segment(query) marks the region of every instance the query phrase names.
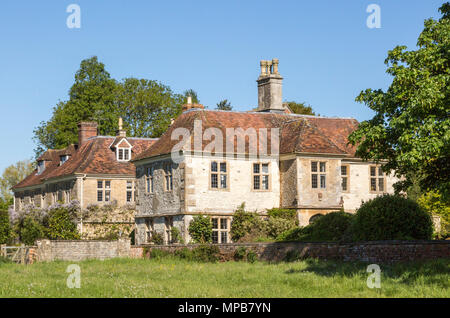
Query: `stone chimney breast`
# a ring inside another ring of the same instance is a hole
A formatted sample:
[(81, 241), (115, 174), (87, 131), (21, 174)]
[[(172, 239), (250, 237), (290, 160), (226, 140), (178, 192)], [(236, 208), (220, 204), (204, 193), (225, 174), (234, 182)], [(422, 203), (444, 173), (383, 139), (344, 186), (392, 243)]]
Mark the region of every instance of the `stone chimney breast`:
[(280, 112), (284, 111), (282, 100), (282, 81), (283, 79), (279, 73), (278, 67), (279, 65), (279, 60), (275, 58), (270, 61), (268, 60), (260, 60), (260, 67), (261, 71), (257, 80), (258, 86), (258, 111), (267, 112)]

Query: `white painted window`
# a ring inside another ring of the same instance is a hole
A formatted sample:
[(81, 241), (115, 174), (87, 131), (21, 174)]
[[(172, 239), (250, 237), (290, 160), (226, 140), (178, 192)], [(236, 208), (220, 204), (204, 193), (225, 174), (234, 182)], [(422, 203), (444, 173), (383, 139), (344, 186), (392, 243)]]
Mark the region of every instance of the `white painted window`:
[(117, 154), (117, 160), (120, 161), (129, 161), (131, 158), (131, 149), (129, 148), (125, 148), (119, 147), (116, 152)]
[(41, 174), (45, 169), (45, 162), (44, 160), (40, 160), (39, 162), (38, 160), (37, 174)]
[(230, 243), (229, 233), (230, 231), (230, 219), (225, 217), (214, 217), (211, 219), (212, 223), (212, 243), (220, 244), (229, 243)]
[(269, 163), (254, 163), (253, 166), (252, 174), (253, 184), (253, 190), (258, 191), (265, 191), (269, 190)]
[(221, 162), (213, 161), (211, 162), (210, 171), (210, 188), (213, 189), (227, 189), (228, 187), (228, 172), (227, 163), (225, 162)]
[(326, 187), (326, 162), (311, 161), (311, 182), (312, 188), (318, 188), (320, 185), (320, 188), (325, 189)]
[(107, 202), (111, 200), (111, 181), (107, 180), (98, 180), (97, 183), (97, 201), (100, 202), (104, 201)]
[(133, 201), (134, 183), (133, 181), (127, 181), (127, 187), (126, 196), (126, 200), (127, 202), (131, 202)]
[(69, 156), (67, 155), (63, 155), (61, 156), (60, 157), (60, 166), (66, 162), (68, 160)]

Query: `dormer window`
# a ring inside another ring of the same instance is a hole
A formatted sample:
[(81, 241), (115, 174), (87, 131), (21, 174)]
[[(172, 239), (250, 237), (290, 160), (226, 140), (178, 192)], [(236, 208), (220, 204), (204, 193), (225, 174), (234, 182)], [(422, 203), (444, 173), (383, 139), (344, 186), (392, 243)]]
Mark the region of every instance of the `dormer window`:
[(45, 162), (44, 160), (40, 160), (39, 162), (38, 160), (37, 170), (37, 174), (41, 174), (45, 169)]
[(131, 157), (131, 149), (129, 148), (117, 148), (117, 160), (120, 161), (129, 161)]
[(68, 160), (69, 156), (67, 155), (61, 155), (60, 158), (60, 166), (66, 162)]

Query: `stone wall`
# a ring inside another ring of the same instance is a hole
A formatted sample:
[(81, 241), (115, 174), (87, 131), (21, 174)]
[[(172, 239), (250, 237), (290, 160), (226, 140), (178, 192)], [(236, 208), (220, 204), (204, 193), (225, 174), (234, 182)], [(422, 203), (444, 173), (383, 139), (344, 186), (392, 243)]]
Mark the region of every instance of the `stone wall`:
[[(223, 244), (217, 245), (220, 250), (222, 260), (232, 260), (235, 252), (240, 247), (244, 247), (249, 251), (255, 252), (261, 260), (270, 261), (282, 261), (288, 253), (292, 253), (300, 258), (315, 258), (327, 260), (356, 261), (376, 263), (388, 263), (404, 261), (428, 260), (442, 258), (450, 258), (450, 241), (375, 241), (371, 242), (361, 242), (340, 244), (323, 242), (319, 243), (285, 242), (287, 243), (243, 243)], [(144, 248), (150, 249), (159, 249), (171, 252), (184, 248), (192, 249), (198, 245), (149, 245), (147, 246), (136, 246), (131, 248), (130, 254), (134, 257), (143, 257)]]
[(118, 257), (130, 257), (130, 239), (120, 239), (116, 241), (82, 241), (42, 240), (36, 242), (36, 248), (34, 252), (36, 261), (51, 261), (55, 260), (78, 261), (88, 259), (106, 259)]

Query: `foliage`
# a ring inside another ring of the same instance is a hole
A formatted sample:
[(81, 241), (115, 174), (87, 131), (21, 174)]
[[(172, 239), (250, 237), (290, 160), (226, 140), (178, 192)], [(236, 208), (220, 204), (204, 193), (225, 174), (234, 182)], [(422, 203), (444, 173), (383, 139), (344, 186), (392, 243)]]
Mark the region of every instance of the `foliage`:
[(176, 227), (172, 227), (171, 230), (171, 242), (174, 243), (182, 243), (183, 240), (179, 229)]
[(377, 197), (362, 204), (354, 217), (354, 221), (350, 229), (354, 241), (389, 240), (430, 240), (433, 232), (431, 216), (413, 200), (395, 195), (384, 195)]
[(285, 102), (289, 108), (290, 108), (293, 113), (298, 114), (311, 115), (315, 115), (314, 111), (313, 111), (311, 106), (306, 104), (307, 103), (298, 103), (293, 101)]
[(412, 184), (409, 172), (416, 171), (420, 186), (423, 191), (435, 189), (441, 192), (445, 200), (449, 201), (450, 181), (450, 164), (449, 160), (450, 148), (450, 118), (449, 114), (450, 96), (450, 64), (449, 60), (450, 30), (450, 4), (446, 3), (439, 9), (443, 16), (440, 20), (429, 19), (424, 22), (424, 28), (417, 41), (418, 50), (407, 51), (405, 46), (398, 46), (389, 52), (385, 62), (387, 66), (387, 73), (393, 76), (393, 80), (387, 91), (367, 89), (361, 92), (356, 101), (364, 103), (376, 113), (372, 119), (360, 123), (359, 128), (350, 135), (349, 140), (352, 144), (358, 145), (356, 155), (367, 160), (388, 160), (382, 169), (386, 172), (395, 171), (396, 176), (407, 176), (395, 185), (396, 191), (405, 190)]
[(202, 244), (194, 248), (192, 251), (193, 256), (193, 260), (200, 262), (216, 262), (220, 259), (219, 258), (220, 251), (217, 245)]
[(188, 231), (194, 242), (204, 244), (202, 243), (207, 243), (211, 242), (212, 238), (212, 224), (210, 219), (208, 216), (198, 215), (193, 218), (189, 225)]
[(197, 104), (201, 103), (200, 102), (199, 97), (198, 99), (198, 94), (192, 89), (188, 89), (183, 92), (183, 103), (184, 105), (187, 101), (187, 97), (190, 96), (192, 99), (192, 103)]
[(10, 225), (8, 211), (4, 210), (0, 210), (0, 244), (4, 244), (8, 242), (11, 237), (11, 227)]
[(21, 223), (19, 234), (20, 241), (26, 245), (34, 245), (36, 240), (46, 238), (45, 229), (40, 223), (30, 216), (26, 216)]
[(55, 240), (73, 240), (80, 239), (77, 229), (75, 215), (71, 213), (69, 209), (63, 207), (59, 207), (49, 211), (48, 222), (48, 226), (46, 230), (48, 238)]
[(247, 262), (252, 263), (256, 262), (258, 259), (258, 255), (253, 251), (251, 250), (247, 252), (247, 257), (246, 255), (247, 261)]
[(12, 260), (6, 257), (0, 255), (0, 264), (11, 263), (12, 263)]
[(268, 211), (269, 218), (264, 219), (256, 213), (245, 211), (245, 205), (243, 202), (234, 213), (230, 232), (232, 240), (235, 242), (242, 241), (240, 242), (272, 241), (282, 233), (292, 228), (297, 226), (298, 222), (295, 211), (286, 209), (279, 209), (275, 208)]
[(158, 137), (164, 132), (170, 124), (171, 118), (177, 117), (181, 112), (181, 105), (186, 102), (186, 94), (192, 94), (194, 102), (198, 103), (197, 94), (191, 89), (182, 94), (176, 94), (167, 86), (152, 80), (133, 78), (127, 78), (120, 82), (112, 78), (102, 63), (95, 56), (82, 61), (79, 69), (75, 75), (75, 80), (69, 92), (69, 99), (65, 101), (60, 101), (53, 109), (52, 117), (47, 121), (43, 121), (34, 131), (34, 139), (37, 144), (36, 155), (40, 154), (46, 149), (60, 149), (72, 144), (76, 144), (78, 140), (77, 123), (81, 121), (97, 121), (99, 134), (104, 135), (115, 135), (119, 116), (124, 119), (124, 127), (128, 136), (149, 137)]
[(232, 104), (226, 99), (223, 100), (216, 104), (218, 105), (217, 106), (216, 109), (218, 110), (229, 111), (230, 111), (234, 108), (230, 105)]
[(15, 185), (21, 181), (27, 176), (35, 169), (33, 163), (29, 160), (22, 160), (24, 161), (19, 161), (14, 164), (7, 167), (4, 171), (0, 180), (0, 199), (4, 205), (8, 203), (12, 204), (13, 195), (10, 189)]
[(161, 259), (171, 255), (171, 253), (167, 251), (159, 249), (155, 248), (157, 249), (151, 249), (149, 254), (150, 258), (155, 259), (161, 260)]
[(151, 242), (157, 245), (162, 245), (164, 240), (162, 234), (159, 233), (155, 231), (152, 231), (151, 236), (150, 242)]
[(447, 237), (450, 232), (450, 205), (442, 201), (442, 195), (436, 191), (430, 191), (424, 194), (418, 198), (417, 203), (426, 211), (431, 214), (440, 216), (441, 228), (441, 232), (437, 234), (443, 237)]
[(247, 253), (247, 249), (246, 248), (241, 246), (236, 249), (233, 257), (235, 261), (241, 261), (245, 259)]
[(295, 228), (282, 233), (277, 238), (278, 241), (309, 241), (313, 242), (328, 241), (341, 241), (352, 224), (353, 215), (341, 211), (339, 212), (333, 212), (325, 215), (318, 219), (313, 223), (301, 228)]
[(174, 254), (177, 257), (181, 259), (189, 260), (193, 260), (194, 259), (193, 252), (189, 249), (185, 247), (184, 248), (176, 250)]

